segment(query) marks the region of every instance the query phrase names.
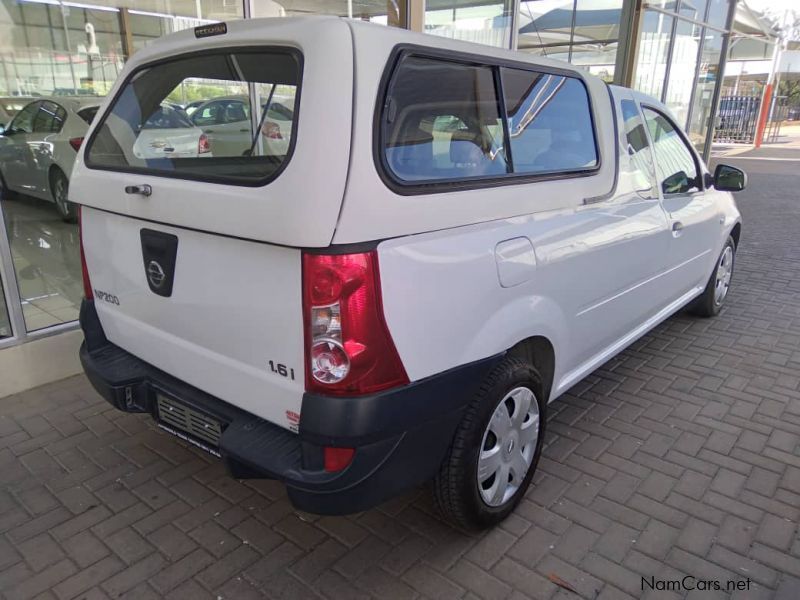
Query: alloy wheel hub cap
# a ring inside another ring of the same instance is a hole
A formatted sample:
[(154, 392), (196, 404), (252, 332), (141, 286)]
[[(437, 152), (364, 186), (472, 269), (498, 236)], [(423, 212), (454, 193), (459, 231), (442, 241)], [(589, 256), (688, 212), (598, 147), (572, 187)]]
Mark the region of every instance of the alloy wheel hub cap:
[(488, 506), (500, 506), (509, 500), (520, 487), (530, 468), (537, 445), (539, 433), (539, 407), (534, 393), (526, 387), (519, 386), (510, 391), (497, 406), (484, 433), (478, 458), (477, 485), (482, 499)]
[(715, 280), (714, 301), (717, 306), (721, 305), (727, 295), (732, 277), (734, 256), (733, 249), (729, 246), (727, 246), (720, 257), (717, 268)]

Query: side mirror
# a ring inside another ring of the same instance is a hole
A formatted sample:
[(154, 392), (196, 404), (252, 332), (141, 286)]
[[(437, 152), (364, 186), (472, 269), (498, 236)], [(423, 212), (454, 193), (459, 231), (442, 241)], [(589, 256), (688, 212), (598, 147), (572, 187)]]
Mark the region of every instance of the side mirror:
[(714, 186), (717, 190), (722, 191), (736, 192), (744, 190), (747, 184), (747, 177), (744, 171), (735, 167), (722, 164), (718, 164), (715, 170), (714, 177)]

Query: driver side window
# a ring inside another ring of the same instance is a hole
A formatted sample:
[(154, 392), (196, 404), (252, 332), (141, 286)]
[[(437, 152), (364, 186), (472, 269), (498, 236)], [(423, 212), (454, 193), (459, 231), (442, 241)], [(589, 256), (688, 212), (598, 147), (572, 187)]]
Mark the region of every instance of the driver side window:
[(14, 118), (9, 127), (10, 131), (22, 133), (33, 133), (33, 121), (39, 108), (40, 102), (36, 101), (25, 106)]
[(195, 126), (201, 127), (216, 124), (221, 122), (221, 114), (222, 104), (219, 102), (209, 102), (198, 109), (191, 115), (191, 119)]
[(700, 190), (699, 184), (698, 169), (694, 156), (670, 120), (662, 114), (650, 108), (644, 108), (644, 112), (653, 145), (655, 156), (657, 179), (664, 195), (679, 194)]
[(245, 103), (241, 101), (230, 101), (225, 104), (221, 122), (225, 124), (245, 121), (249, 118)]

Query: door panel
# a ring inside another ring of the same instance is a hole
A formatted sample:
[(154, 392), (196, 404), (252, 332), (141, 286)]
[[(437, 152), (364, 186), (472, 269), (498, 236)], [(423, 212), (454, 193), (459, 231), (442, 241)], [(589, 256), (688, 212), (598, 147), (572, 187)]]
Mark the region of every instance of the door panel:
[[(31, 185), (40, 196), (51, 200), (49, 181), (50, 167), (54, 164), (57, 142), (56, 137), (61, 130), (66, 118), (66, 112), (64, 108), (52, 101), (44, 100), (40, 104), (33, 122), (33, 133), (28, 136), (29, 149), (33, 158), (31, 177)], [(69, 177), (69, 173), (65, 174)]]
[[(301, 250), (161, 225), (84, 207), (82, 213), (84, 250), (98, 315), (108, 339), (134, 355), (184, 381), (241, 408), (289, 429), (296, 425), (288, 415), (300, 412), (304, 386), (304, 341), (301, 292)], [(287, 377), (270, 369), (270, 362), (286, 365)]]
[[(557, 351), (556, 383), (566, 374), (591, 363), (609, 347), (659, 311), (663, 292), (659, 277), (669, 245), (666, 217), (657, 199), (643, 199), (635, 194), (622, 194), (608, 201), (571, 210), (532, 214), (483, 224), (388, 240), (379, 246), (385, 315), (397, 349), (411, 379), (417, 379), (500, 352), (531, 335), (542, 335), (551, 340)], [(535, 263), (527, 261), (525, 281), (504, 288), (498, 276), (496, 244), (515, 238), (528, 238), (535, 249)], [(427, 340), (423, 351), (418, 341)]]
[(41, 103), (37, 101), (28, 105), (18, 113), (9, 125), (7, 133), (0, 138), (0, 167), (9, 188), (19, 191), (29, 191), (32, 186), (31, 180), (35, 173), (33, 158), (28, 145), (28, 137), (33, 131), (33, 121)]
[[(669, 249), (666, 218), (657, 198), (643, 199), (635, 193), (628, 193), (596, 206), (591, 206), (571, 218), (572, 226), (560, 228), (557, 236), (534, 239), (538, 260), (563, 270), (560, 294), (572, 305), (571, 346), (574, 350), (571, 362), (575, 368), (591, 359), (653, 315), (666, 303), (660, 279), (665, 267), (664, 259)], [(558, 279), (555, 271), (551, 277)]]
[(721, 214), (712, 195), (705, 192), (702, 188), (700, 163), (690, 146), (680, 133), (678, 127), (665, 115), (646, 106), (644, 112), (655, 154), (657, 177), (663, 198), (662, 202), (669, 216), (672, 239), (669, 255), (672, 269), (671, 284), (675, 286), (676, 296), (689, 290), (705, 284), (710, 272), (712, 250), (719, 236), (720, 218)]

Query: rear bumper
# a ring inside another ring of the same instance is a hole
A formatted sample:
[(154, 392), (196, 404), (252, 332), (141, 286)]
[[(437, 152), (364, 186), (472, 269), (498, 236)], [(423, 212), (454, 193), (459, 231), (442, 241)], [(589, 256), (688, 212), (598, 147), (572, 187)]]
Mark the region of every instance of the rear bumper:
[[(147, 412), (158, 421), (157, 394), (167, 396), (219, 422), (222, 428), (218, 451), (233, 477), (240, 478), (272, 478), (285, 482), (291, 502), (299, 509), (320, 514), (345, 514), (364, 510), (429, 480), (435, 475), (449, 445), (464, 408), (482, 379), (500, 357), (493, 357), (394, 389), (359, 398), (343, 398), (304, 394), (298, 435), (210, 395), (179, 380), (128, 353), (105, 338), (92, 301), (84, 301), (81, 310), (81, 323), (86, 339), (80, 350), (80, 358), (87, 377), (98, 392), (117, 409), (128, 412)], [(323, 446), (356, 447), (353, 461), (342, 472), (330, 473), (323, 470)]]

